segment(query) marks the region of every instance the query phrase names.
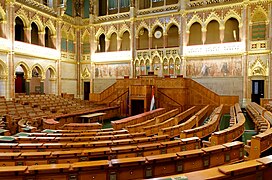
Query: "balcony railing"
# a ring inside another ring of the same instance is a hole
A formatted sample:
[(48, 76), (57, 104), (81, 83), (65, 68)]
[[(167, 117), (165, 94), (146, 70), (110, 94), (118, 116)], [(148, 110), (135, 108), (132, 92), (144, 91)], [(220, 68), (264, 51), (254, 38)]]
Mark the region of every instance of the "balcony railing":
[(59, 59), (60, 57), (60, 52), (55, 49), (53, 49), (36, 45), (26, 43), (18, 41), (15, 41), (14, 44), (14, 49), (15, 53), (27, 55), (31, 56), (44, 58), (49, 59)]
[(125, 19), (129, 19), (130, 17), (130, 12), (126, 12), (124, 13), (113, 14), (111, 15), (99, 16), (96, 18), (96, 22), (99, 23), (109, 21), (120, 20)]
[(114, 62), (127, 61), (132, 59), (132, 55), (131, 51), (117, 51), (115, 52), (104, 52), (94, 53), (92, 56), (92, 61), (95, 62)]
[(202, 7), (213, 6), (225, 4), (234, 3), (243, 2), (243, 0), (194, 0), (196, 1), (192, 1), (188, 2), (187, 7), (190, 8), (200, 8)]
[(185, 46), (184, 49), (184, 55), (187, 56), (200, 56), (198, 55), (204, 56), (215, 55), (234, 54), (239, 54), (245, 52), (245, 44), (241, 42), (235, 42), (231, 43), (213, 44), (203, 45)]
[(146, 15), (151, 14), (164, 12), (165, 13), (178, 11), (179, 7), (179, 5), (177, 4), (173, 4), (175, 5), (169, 5), (157, 7), (144, 9), (138, 10), (138, 15)]

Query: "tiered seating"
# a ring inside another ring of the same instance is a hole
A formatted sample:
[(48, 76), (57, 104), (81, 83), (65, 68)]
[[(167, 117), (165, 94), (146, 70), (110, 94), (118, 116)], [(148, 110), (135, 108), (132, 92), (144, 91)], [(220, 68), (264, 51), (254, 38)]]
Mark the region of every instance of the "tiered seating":
[[(108, 177), (111, 179), (139, 179), (157, 177), (168, 175), (173, 175), (179, 173), (184, 173), (213, 167), (225, 164), (232, 163), (243, 160), (243, 145), (240, 141), (231, 143), (205, 148), (195, 150), (178, 152), (174, 153), (156, 155), (141, 157), (126, 158), (107, 160), (91, 161), (63, 163), (61, 164), (55, 164), (20, 166), (12, 166), (0, 167), (0, 179), (14, 179), (12, 178), (21, 179), (28, 179), (31, 177), (47, 179), (67, 179), (76, 178), (80, 179), (92, 177), (92, 179), (107, 179)], [(45, 158), (48, 154), (44, 154)]]
[(144, 122), (138, 123), (127, 127), (127, 129), (131, 132), (146, 132), (147, 136), (157, 134), (160, 126), (167, 126), (167, 124), (176, 124), (176, 121), (173, 119), (169, 119), (171, 118), (179, 113), (179, 111), (178, 109), (174, 109), (166, 112), (165, 113), (155, 117), (155, 118), (148, 120)]
[[(165, 177), (162, 179), (178, 179), (183, 180), (187, 179), (191, 180), (192, 179), (203, 180), (208, 179), (213, 180), (222, 179), (220, 180), (239, 179), (260, 179), (267, 180), (271, 179), (272, 165), (272, 155), (265, 157), (239, 163), (235, 164), (219, 166), (218, 167), (192, 172)], [(163, 178), (153, 178), (155, 179), (150, 179), (153, 180), (158, 180)]]
[(244, 132), (244, 128), (245, 118), (238, 103), (236, 104), (229, 109), (235, 114), (231, 115), (233, 119), (237, 120), (237, 123), (236, 123), (232, 125), (226, 129), (212, 133), (212, 134), (209, 140), (210, 143), (206, 144), (207, 145), (217, 145), (229, 142), (231, 142), (239, 138)]
[[(86, 145), (88, 144), (83, 145), (78, 143), (70, 143), (64, 144), (42, 143), (30, 144), (22, 143), (12, 146), (13, 151), (11, 151), (4, 153), (0, 153), (1, 159), (0, 166), (11, 165), (28, 165), (32, 164), (31, 159), (35, 158), (37, 164), (64, 163), (86, 161), (98, 159), (108, 159), (134, 157), (146, 156), (153, 155), (157, 155), (178, 152), (187, 150), (194, 150), (200, 147), (200, 141), (198, 138), (194, 138), (172, 141), (166, 141), (156, 140), (155, 136), (150, 142), (137, 144), (136, 141), (128, 145), (122, 144), (110, 144), (107, 146), (103, 146), (91, 147)], [(1, 147), (5, 146), (2, 143), (0, 146)], [(36, 146), (39, 150), (34, 150)], [(46, 159), (43, 157), (46, 156)]]
[(254, 121), (256, 129), (261, 133), (254, 136), (252, 136), (251, 140), (247, 142), (247, 145), (245, 150), (249, 153), (249, 158), (252, 159), (259, 158), (262, 152), (266, 151), (267, 149), (271, 148), (272, 144), (272, 130), (270, 122), (272, 122), (272, 116), (271, 112), (268, 111), (262, 107), (257, 104), (252, 102), (246, 108), (248, 113)]
[(42, 129), (44, 124), (46, 128), (57, 128), (65, 124), (77, 122), (77, 118), (79, 115), (97, 112), (105, 112), (105, 118), (117, 117), (119, 111), (119, 107), (105, 107), (105, 105), (95, 105), (91, 103), (87, 103), (84, 101), (63, 98), (59, 96), (53, 95), (19, 95), (12, 101), (6, 101), (3, 97), (0, 102), (0, 117), (5, 117), (6, 121), (7, 129), (9, 129), (12, 135), (19, 131), (34, 131), (37, 129)]
[(223, 105), (218, 106), (220, 107), (215, 108), (213, 112), (209, 118), (209, 119), (206, 124), (203, 125), (192, 129), (182, 130), (180, 134), (180, 138), (197, 137), (201, 138), (205, 137), (209, 135), (216, 130), (219, 124), (222, 112), (223, 106)]
[(264, 132), (268, 129), (270, 128), (270, 123), (265, 117), (264, 119), (264, 115), (270, 113), (265, 110), (267, 109), (265, 109), (254, 102), (252, 102), (248, 104), (246, 108), (247, 111), (250, 116), (255, 124), (256, 130), (259, 132)]
[[(196, 113), (196, 114), (192, 116), (186, 121), (180, 124), (170, 127), (164, 128), (159, 131), (159, 135), (160, 134), (168, 135), (172, 137), (179, 136), (181, 131), (183, 130), (190, 129), (196, 125), (197, 123), (198, 122), (206, 116), (209, 110), (209, 106), (207, 105)], [(186, 111), (185, 116), (186, 117), (188, 117), (193, 112), (189, 111)], [(194, 110), (193, 111), (194, 113)]]
[(142, 113), (138, 115), (132, 116), (126, 118), (120, 119), (122, 120), (112, 121), (111, 123), (113, 128), (117, 130), (120, 129), (127, 127), (127, 126), (139, 123), (141, 123), (147, 120), (151, 119), (160, 115), (166, 112), (166, 109), (164, 108), (159, 108), (157, 109), (143, 113)]

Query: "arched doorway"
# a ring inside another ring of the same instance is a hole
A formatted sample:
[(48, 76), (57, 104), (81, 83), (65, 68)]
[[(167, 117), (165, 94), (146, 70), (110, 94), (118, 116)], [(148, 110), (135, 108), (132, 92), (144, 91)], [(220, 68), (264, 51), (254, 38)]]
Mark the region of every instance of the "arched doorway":
[(15, 70), (15, 93), (27, 93), (26, 80), (25, 81), (27, 74), (26, 68), (22, 65), (19, 65)]
[(45, 75), (44, 86), (44, 93), (47, 94), (55, 94), (56, 92), (56, 88), (55, 90), (56, 86), (55, 85), (56, 81), (55, 72), (50, 66), (46, 71)]
[(32, 77), (30, 81), (30, 94), (43, 94), (44, 92), (44, 82), (40, 80), (42, 80), (42, 71), (40, 67), (36, 66), (32, 69)]

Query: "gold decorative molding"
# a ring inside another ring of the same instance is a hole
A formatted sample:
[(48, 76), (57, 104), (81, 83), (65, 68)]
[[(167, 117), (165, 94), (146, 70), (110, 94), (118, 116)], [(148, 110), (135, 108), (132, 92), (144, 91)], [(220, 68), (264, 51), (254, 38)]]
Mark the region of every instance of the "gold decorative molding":
[(264, 61), (260, 59), (260, 56), (258, 56), (256, 60), (252, 63), (248, 70), (248, 75), (249, 77), (256, 76), (268, 76), (269, 71), (268, 69), (268, 65), (263, 62)]
[(91, 74), (88, 68), (86, 66), (81, 75), (82, 80), (83, 79), (90, 79), (91, 75)]

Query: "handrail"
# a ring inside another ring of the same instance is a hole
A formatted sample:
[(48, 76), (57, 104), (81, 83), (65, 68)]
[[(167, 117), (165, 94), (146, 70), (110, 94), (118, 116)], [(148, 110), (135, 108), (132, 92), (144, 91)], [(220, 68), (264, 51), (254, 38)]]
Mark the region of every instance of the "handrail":
[(184, 106), (183, 105), (179, 103), (164, 93), (158, 89), (157, 91), (168, 98), (169, 99), (173, 101), (180, 106)]
[(110, 106), (111, 104), (112, 103), (116, 100), (121, 97), (125, 94), (128, 93), (129, 90), (127, 88), (127, 90), (116, 98), (114, 99), (110, 102), (109, 103)]

